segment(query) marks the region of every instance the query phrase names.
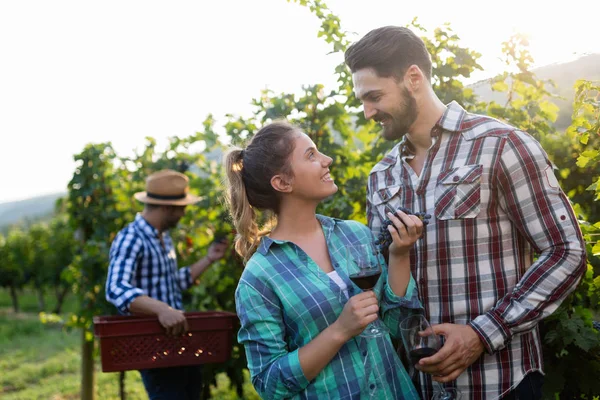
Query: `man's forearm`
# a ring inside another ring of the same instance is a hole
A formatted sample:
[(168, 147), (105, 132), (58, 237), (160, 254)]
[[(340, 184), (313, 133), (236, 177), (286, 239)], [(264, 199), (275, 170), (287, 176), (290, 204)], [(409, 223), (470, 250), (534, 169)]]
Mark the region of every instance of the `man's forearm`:
[(206, 256), (201, 259), (192, 265), (190, 267), (190, 273), (192, 282), (196, 282), (194, 281), (201, 276), (215, 260), (211, 260), (208, 256)]
[(129, 307), (130, 312), (134, 314), (157, 315), (165, 309), (170, 308), (168, 304), (145, 295), (141, 295), (143, 296), (136, 297), (132, 302)]

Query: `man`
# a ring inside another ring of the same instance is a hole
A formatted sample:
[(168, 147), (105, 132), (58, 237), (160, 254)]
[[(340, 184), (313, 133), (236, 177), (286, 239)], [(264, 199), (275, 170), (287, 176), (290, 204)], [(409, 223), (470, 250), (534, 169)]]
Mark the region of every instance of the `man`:
[[(178, 268), (175, 249), (167, 231), (175, 226), (184, 214), (186, 206), (197, 202), (199, 198), (188, 193), (188, 178), (183, 174), (170, 170), (164, 170), (149, 176), (146, 183), (147, 191), (134, 194), (136, 199), (145, 204), (143, 212), (137, 215), (135, 220), (118, 233), (111, 247), (110, 254), (110, 262), (106, 287), (106, 299), (115, 305), (121, 314), (140, 314), (155, 315), (168, 334), (179, 335), (186, 332), (188, 328), (182, 305), (182, 291), (190, 287), (209, 266), (224, 256), (228, 243), (213, 243), (209, 248), (206, 256), (189, 267)], [(182, 367), (151, 369), (140, 371), (145, 387), (150, 399), (199, 399), (201, 391), (201, 366)]]
[(355, 95), (363, 103), (365, 117), (380, 122), (384, 139), (401, 141), (371, 171), (368, 183), (367, 210), (369, 226), (377, 236), (387, 215), (401, 207), (430, 213), (433, 217), (422, 240), (418, 242), (412, 255), (413, 272), (427, 317), (444, 340), (442, 350), (417, 364), (424, 398), (432, 398), (431, 379), (460, 388), (464, 399), (541, 398), (542, 352), (537, 322), (553, 312), (579, 282), (586, 268), (585, 245), (571, 206), (555, 178), (552, 165), (539, 143), (526, 133), (489, 117), (468, 113), (455, 102), (444, 106), (431, 87), (431, 58), (422, 40), (406, 27), (383, 27), (372, 31), (346, 51), (345, 60), (353, 75)]

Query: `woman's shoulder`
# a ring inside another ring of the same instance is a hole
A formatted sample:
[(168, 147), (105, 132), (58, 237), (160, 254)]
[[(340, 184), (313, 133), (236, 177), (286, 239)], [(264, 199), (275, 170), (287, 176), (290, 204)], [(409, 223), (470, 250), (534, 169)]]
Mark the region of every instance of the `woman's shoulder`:
[(323, 220), (331, 221), (332, 224), (335, 224), (336, 228), (349, 232), (358, 233), (370, 234), (370, 231), (368, 227), (360, 221), (347, 219), (341, 219), (332, 217), (328, 217), (319, 215), (320, 219)]
[(250, 274), (254, 276), (258, 276), (265, 275), (268, 268), (269, 263), (266, 257), (262, 254), (256, 251), (248, 260), (245, 265), (243, 270), (242, 276)]

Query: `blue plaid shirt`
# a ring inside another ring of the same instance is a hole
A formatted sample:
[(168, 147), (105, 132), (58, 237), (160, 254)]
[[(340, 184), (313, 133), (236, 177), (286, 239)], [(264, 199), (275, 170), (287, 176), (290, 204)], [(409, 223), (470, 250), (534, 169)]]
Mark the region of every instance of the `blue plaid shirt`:
[(175, 309), (182, 310), (182, 291), (191, 286), (192, 282), (189, 267), (178, 269), (175, 249), (168, 233), (162, 233), (163, 245), (159, 237), (159, 231), (148, 223), (139, 213), (133, 222), (120, 231), (113, 242), (110, 251), (110, 261), (106, 286), (106, 299), (117, 307), (120, 313), (128, 315), (131, 302), (138, 296), (145, 295), (165, 303)]
[[(294, 399), (360, 399), (371, 395), (378, 399), (418, 399), (418, 395), (397, 355), (389, 336), (375, 339), (351, 338), (317, 377), (309, 382), (304, 375), (299, 360), (298, 351), (337, 319), (348, 300), (339, 286), (303, 251), (291, 242), (274, 240), (264, 237), (255, 253), (247, 263), (236, 291), (236, 306), (241, 325), (237, 339), (245, 348), (253, 385), (262, 398), (269, 399), (289, 398)], [(357, 222), (337, 220), (319, 215), (333, 266), (348, 287), (350, 297), (361, 292), (350, 280), (344, 260), (345, 246), (354, 243), (367, 243), (374, 240), (369, 228)], [(387, 268), (385, 268), (374, 290), (380, 300), (380, 307), (383, 321), (390, 329), (391, 336), (399, 338), (399, 321), (421, 307), (412, 277), (404, 297), (395, 296), (387, 281)], [(381, 376), (372, 367), (377, 366)]]

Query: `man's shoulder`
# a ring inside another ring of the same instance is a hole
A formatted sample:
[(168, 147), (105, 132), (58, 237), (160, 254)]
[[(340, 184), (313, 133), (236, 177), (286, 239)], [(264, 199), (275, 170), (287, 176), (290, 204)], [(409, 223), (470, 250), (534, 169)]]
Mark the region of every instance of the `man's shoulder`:
[(507, 123), (486, 115), (471, 113), (466, 113), (460, 127), (460, 130), (463, 136), (467, 140), (471, 140), (493, 136), (500, 137), (505, 137), (515, 131), (515, 127)]
[(127, 242), (138, 242), (143, 240), (141, 233), (137, 227), (135, 226), (135, 222), (131, 222), (124, 227), (118, 232), (113, 241), (113, 246), (117, 245), (121, 245)]

